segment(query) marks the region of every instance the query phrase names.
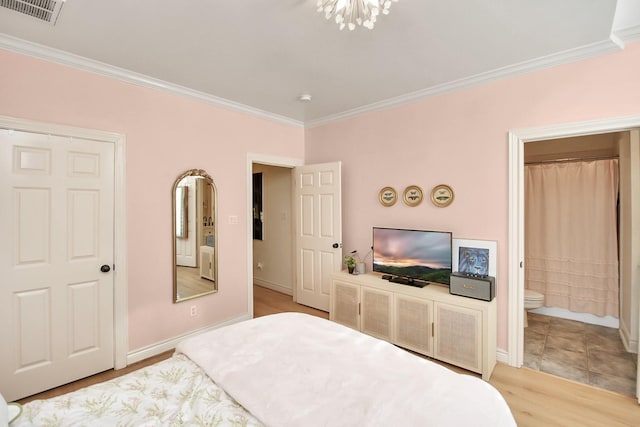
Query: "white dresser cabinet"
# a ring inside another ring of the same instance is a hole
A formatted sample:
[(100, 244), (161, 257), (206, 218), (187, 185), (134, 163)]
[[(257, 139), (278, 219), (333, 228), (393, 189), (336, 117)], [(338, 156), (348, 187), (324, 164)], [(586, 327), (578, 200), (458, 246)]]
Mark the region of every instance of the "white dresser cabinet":
[(214, 254), (215, 248), (210, 246), (200, 246), (200, 277), (213, 281), (215, 280), (214, 261)]
[(387, 282), (375, 274), (351, 275), (345, 271), (332, 275), (330, 310), (330, 319), (339, 323), (421, 354), (482, 374), (483, 379), (488, 380), (496, 364), (496, 299), (489, 302), (449, 294), (447, 286), (431, 284), (423, 288), (419, 288)]

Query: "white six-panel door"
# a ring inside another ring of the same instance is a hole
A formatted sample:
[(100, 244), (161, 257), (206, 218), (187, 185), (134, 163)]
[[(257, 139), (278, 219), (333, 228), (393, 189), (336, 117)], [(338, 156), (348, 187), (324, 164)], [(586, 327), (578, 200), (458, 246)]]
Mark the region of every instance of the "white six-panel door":
[(341, 187), (341, 162), (295, 167), (294, 172), (296, 227), (295, 231), (296, 247), (296, 302), (322, 310), (329, 311), (331, 276), (333, 272), (342, 270), (342, 260)]
[[(0, 391), (7, 400), (14, 400), (114, 367), (113, 296), (114, 216), (114, 147), (108, 143), (0, 129), (0, 196), (3, 206), (0, 210), (0, 325), (3, 340), (0, 346)], [(102, 265), (110, 267), (108, 272), (101, 272)]]
[[(197, 246), (197, 226), (196, 221), (201, 219), (196, 216), (197, 209), (196, 202), (196, 177), (184, 177), (183, 181), (187, 194), (187, 207), (186, 211), (187, 217), (187, 232), (185, 238), (176, 237), (176, 264), (180, 266), (193, 267), (198, 267)], [(176, 206), (179, 206), (177, 199)]]

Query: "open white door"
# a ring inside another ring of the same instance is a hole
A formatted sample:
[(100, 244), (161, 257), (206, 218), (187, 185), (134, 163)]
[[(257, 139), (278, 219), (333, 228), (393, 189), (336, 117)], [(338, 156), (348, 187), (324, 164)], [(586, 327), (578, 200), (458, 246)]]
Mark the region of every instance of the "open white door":
[(294, 175), (295, 224), (296, 302), (325, 311), (329, 311), (330, 277), (332, 273), (340, 270), (342, 266), (341, 181), (341, 162), (296, 167), (293, 171)]
[[(197, 209), (196, 202), (196, 177), (185, 177), (183, 186), (179, 187), (180, 191), (176, 191), (176, 197), (181, 197), (181, 200), (176, 200), (176, 213), (177, 223), (183, 225), (183, 229), (181, 233), (176, 230), (176, 263), (178, 266), (197, 267), (197, 231), (196, 220)], [(181, 209), (185, 207), (186, 203), (186, 209)]]
[(15, 400), (112, 368), (114, 363), (114, 273), (112, 268), (114, 257), (114, 146), (110, 143), (16, 131), (0, 130), (0, 197), (5, 205), (0, 210), (0, 325), (4, 344), (0, 346), (0, 391), (7, 400)]

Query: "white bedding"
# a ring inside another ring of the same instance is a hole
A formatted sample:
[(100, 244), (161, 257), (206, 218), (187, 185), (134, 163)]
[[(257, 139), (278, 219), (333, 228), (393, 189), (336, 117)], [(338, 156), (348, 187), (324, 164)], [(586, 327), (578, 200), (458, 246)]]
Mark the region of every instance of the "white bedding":
[(237, 401), (265, 424), (274, 427), (297, 426), (442, 426), (511, 427), (516, 425), (508, 406), (497, 390), (487, 383), (473, 376), (458, 374), (428, 360), (418, 357), (385, 342), (323, 319), (298, 313), (283, 313), (259, 318), (218, 329), (184, 341), (177, 348), (205, 370), (210, 377)]

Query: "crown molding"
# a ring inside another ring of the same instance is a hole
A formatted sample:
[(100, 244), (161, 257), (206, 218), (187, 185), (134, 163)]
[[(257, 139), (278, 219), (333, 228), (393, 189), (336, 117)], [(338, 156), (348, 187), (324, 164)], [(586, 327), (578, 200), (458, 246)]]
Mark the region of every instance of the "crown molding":
[(624, 48), (623, 42), (613, 34), (608, 40), (594, 43), (578, 48), (571, 49), (532, 60), (526, 61), (435, 86), (378, 102), (370, 104), (316, 120), (305, 122), (305, 128), (311, 128), (339, 120), (345, 119), (371, 112), (394, 107), (418, 100), (452, 92), (476, 86), (486, 83), (519, 75), (556, 66), (585, 59), (607, 53), (619, 51)]
[(124, 69), (89, 59), (73, 54), (27, 41), (0, 33), (0, 48), (29, 56), (112, 78), (140, 86), (160, 90), (206, 103), (212, 105), (247, 114), (256, 117), (297, 127), (304, 127), (304, 123), (287, 117), (271, 113), (239, 103), (188, 88)]
[(398, 106), (419, 100), (476, 86), (486, 83), (593, 57), (603, 54), (622, 50), (626, 42), (640, 39), (640, 26), (634, 26), (617, 31), (607, 40), (508, 66), (427, 88), (317, 119), (303, 122), (238, 103), (141, 74), (27, 41), (0, 33), (0, 48), (108, 77), (145, 87), (160, 90), (252, 116), (296, 127), (312, 128), (332, 122)]

